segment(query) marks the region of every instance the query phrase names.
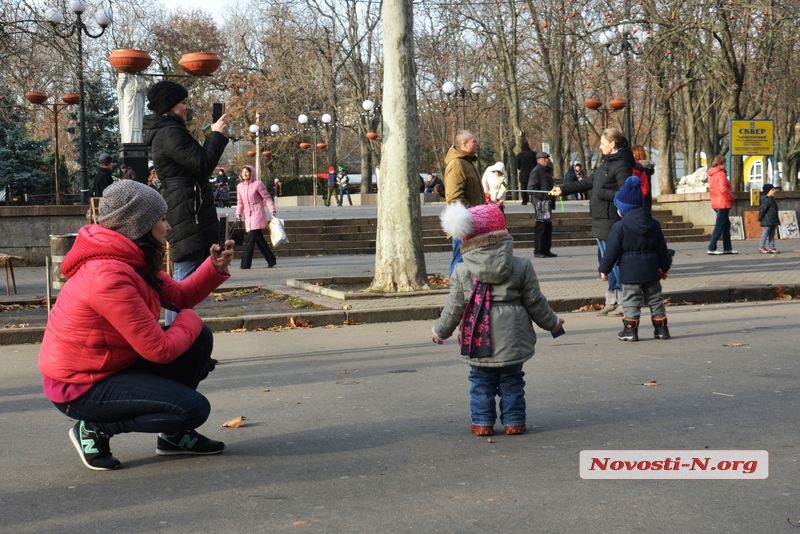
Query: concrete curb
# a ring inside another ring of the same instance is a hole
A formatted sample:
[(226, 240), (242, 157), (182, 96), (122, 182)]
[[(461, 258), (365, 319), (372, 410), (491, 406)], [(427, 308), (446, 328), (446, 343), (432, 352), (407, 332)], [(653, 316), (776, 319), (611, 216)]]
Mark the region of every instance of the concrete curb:
[[(714, 288), (665, 292), (665, 296), (672, 305), (707, 304), (733, 302), (782, 300), (800, 298), (800, 285), (777, 286), (771, 285), (753, 285), (749, 286)], [(329, 325), (341, 325), (345, 323), (345, 313), (339, 309), (318, 311), (257, 315), (246, 315), (239, 317), (211, 317), (203, 318), (204, 322), (215, 332), (226, 332), (243, 329), (249, 331), (266, 330), (272, 328), (288, 326), (293, 318), (296, 322), (300, 317), (309, 323), (309, 327), (319, 327)], [(379, 308), (368, 310), (351, 310), (348, 314), (349, 324), (357, 324), (395, 322), (418, 320), (434, 320), (438, 318), (445, 302), (442, 297), (442, 304), (425, 306)], [(41, 327), (0, 330), (0, 346), (41, 342), (45, 329)], [(559, 313), (572, 312), (584, 306), (603, 303), (602, 297), (555, 299), (549, 301), (554, 310)]]

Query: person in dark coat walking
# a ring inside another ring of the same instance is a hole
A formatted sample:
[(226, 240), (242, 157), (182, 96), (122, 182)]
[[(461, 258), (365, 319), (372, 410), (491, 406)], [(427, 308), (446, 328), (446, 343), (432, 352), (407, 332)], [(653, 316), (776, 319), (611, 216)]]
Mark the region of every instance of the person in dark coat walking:
[[(228, 116), (224, 113), (218, 121), (211, 125), (211, 132), (201, 146), (190, 133), (186, 124), (188, 109), (186, 88), (172, 81), (164, 80), (153, 85), (148, 92), (148, 107), (154, 113), (145, 117), (143, 125), (145, 142), (150, 148), (150, 156), (153, 161), (162, 184), (161, 192), (167, 203), (167, 221), (172, 229), (168, 240), (170, 257), (173, 262), (174, 279), (180, 281), (189, 276), (209, 254), (210, 246), (218, 241), (219, 226), (214, 197), (214, 192), (208, 179), (217, 165), (228, 142)], [(175, 314), (168, 311), (165, 323), (170, 324)]]
[(606, 250), (599, 267), (600, 276), (607, 276), (612, 270), (615, 264), (619, 263), (622, 286), (622, 304), (624, 309), (623, 330), (619, 332), (618, 339), (626, 341), (638, 341), (638, 330), (641, 308), (645, 304), (649, 305), (655, 339), (670, 339), (663, 294), (660, 280), (666, 278), (671, 265), (671, 259), (661, 227), (644, 206), (641, 184), (637, 176), (630, 176), (616, 195), (614, 203), (623, 218), (612, 226), (608, 237)]
[[(521, 151), (515, 158), (515, 167), (518, 173), (518, 182), (521, 190), (525, 188), (531, 172), (537, 164), (536, 155), (531, 149), (527, 141), (523, 141)], [(524, 192), (521, 195), (521, 204), (526, 205), (529, 200), (529, 194)]]
[[(590, 212), (592, 220), (591, 235), (597, 240), (601, 258), (605, 255), (606, 241), (612, 225), (620, 219), (614, 204), (614, 196), (621, 186), (632, 173), (634, 159), (627, 140), (618, 128), (609, 128), (603, 131), (600, 141), (600, 148), (603, 155), (600, 166), (586, 180), (567, 185), (553, 187), (551, 194), (555, 196), (567, 195), (577, 192), (590, 191)], [(619, 281), (619, 268), (615, 267), (609, 275), (605, 306), (599, 313), (603, 315), (611, 314), (621, 315), (620, 299), (621, 285)]]
[[(555, 201), (546, 193), (529, 193), (535, 206), (534, 249), (534, 258), (546, 258), (557, 257), (557, 254), (551, 253), (552, 237), (552, 223), (551, 216)], [(553, 170), (550, 164), (550, 155), (546, 152), (542, 151), (537, 153), (537, 164), (531, 172), (527, 184), (527, 190), (549, 191), (554, 187)]]
[(114, 180), (112, 173), (114, 165), (114, 161), (112, 156), (106, 153), (102, 153), (99, 157), (98, 164), (99, 168), (94, 183), (92, 193), (92, 197), (102, 197), (104, 189), (112, 184)]

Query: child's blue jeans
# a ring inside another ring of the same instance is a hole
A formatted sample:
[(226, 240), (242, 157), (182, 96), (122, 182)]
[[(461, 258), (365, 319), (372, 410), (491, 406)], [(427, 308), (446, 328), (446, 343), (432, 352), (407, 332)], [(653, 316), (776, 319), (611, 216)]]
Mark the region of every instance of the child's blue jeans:
[(775, 249), (775, 235), (777, 226), (766, 226), (762, 227), (762, 234), (759, 245), (760, 248)]
[(522, 369), (523, 363), (504, 367), (485, 367), (471, 366), (469, 376), (471, 421), (473, 425), (493, 426), (497, 417), (495, 396), (500, 396), (500, 422), (505, 426), (526, 424), (526, 406), (524, 394), (525, 383)]

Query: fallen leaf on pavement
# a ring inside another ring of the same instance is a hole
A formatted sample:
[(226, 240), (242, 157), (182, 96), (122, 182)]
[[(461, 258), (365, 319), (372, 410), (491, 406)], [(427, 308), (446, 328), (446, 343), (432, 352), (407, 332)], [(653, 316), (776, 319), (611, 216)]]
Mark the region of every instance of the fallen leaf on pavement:
[(293, 328), (310, 328), (311, 326), (309, 321), (302, 317), (290, 317), (289, 326)]
[(241, 416), (234, 418), (224, 422), (220, 427), (235, 428), (239, 428), (244, 425), (244, 422), (246, 418), (245, 416)]
[(746, 344), (738, 342), (734, 342), (732, 343), (727, 343), (723, 344), (723, 347), (732, 348), (743, 347), (750, 346)]
[(656, 380), (651, 380), (641, 384), (642, 386), (651, 387), (655, 387), (659, 386), (659, 385)]

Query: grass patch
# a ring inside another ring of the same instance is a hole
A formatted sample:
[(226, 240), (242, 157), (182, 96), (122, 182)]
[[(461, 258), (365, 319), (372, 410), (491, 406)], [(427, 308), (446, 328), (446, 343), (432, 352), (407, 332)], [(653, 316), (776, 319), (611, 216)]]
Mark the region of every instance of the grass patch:
[(327, 309), (323, 306), (317, 305), (310, 301), (299, 297), (293, 296), (288, 296), (285, 301), (286, 305), (294, 309)]

